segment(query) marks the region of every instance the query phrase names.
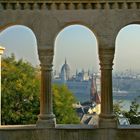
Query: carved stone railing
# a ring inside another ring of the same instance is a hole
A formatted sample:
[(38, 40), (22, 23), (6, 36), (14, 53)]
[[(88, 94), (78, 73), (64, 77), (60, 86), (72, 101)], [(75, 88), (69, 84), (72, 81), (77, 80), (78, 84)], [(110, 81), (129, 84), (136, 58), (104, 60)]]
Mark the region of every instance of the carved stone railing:
[(0, 9), (3, 10), (11, 9), (14, 10), (18, 9), (23, 10), (27, 9), (32, 10), (38, 9), (39, 10), (44, 10), (42, 9), (51, 10), (78, 10), (82, 9), (87, 10), (91, 9), (92, 10), (96, 10), (101, 9), (99, 10), (112, 9), (140, 9), (140, 0), (107, 0), (109, 1), (105, 0), (0, 0)]

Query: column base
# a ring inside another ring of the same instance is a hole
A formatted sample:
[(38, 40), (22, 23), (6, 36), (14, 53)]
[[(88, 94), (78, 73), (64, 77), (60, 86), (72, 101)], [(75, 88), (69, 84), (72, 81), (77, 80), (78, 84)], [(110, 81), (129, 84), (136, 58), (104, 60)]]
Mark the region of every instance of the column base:
[(40, 114), (38, 118), (38, 121), (36, 122), (36, 126), (40, 128), (55, 128), (56, 122), (55, 115), (54, 114), (50, 114), (46, 115), (47, 114), (44, 115)]
[(105, 115), (101, 114), (99, 116), (99, 127), (102, 128), (117, 128), (117, 120), (115, 116), (113, 115), (109, 115), (103, 114)]

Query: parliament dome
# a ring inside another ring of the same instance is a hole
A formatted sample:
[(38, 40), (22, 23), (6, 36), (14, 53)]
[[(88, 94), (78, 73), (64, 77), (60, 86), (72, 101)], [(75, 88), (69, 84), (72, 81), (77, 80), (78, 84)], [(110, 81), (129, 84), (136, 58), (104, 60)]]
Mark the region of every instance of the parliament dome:
[(70, 77), (70, 69), (69, 64), (68, 66), (66, 59), (65, 62), (62, 67), (61, 70), (61, 79), (66, 80), (68, 80)]

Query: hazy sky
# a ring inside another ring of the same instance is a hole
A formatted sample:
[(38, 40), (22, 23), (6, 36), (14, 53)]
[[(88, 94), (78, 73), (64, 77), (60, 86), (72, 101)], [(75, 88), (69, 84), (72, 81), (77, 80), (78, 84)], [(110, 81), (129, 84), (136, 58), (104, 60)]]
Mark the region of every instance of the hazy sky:
[[(59, 34), (56, 40), (55, 45), (55, 56), (54, 63), (55, 69), (60, 69), (60, 66), (64, 63), (65, 57), (70, 66), (74, 73), (76, 70), (76, 69), (80, 70), (85, 69), (85, 71), (88, 71), (88, 69), (92, 71), (97, 71), (97, 62), (98, 58), (97, 53), (97, 44), (96, 39), (94, 35), (89, 29), (84, 27), (85, 26), (78, 26), (74, 25), (76, 26), (71, 26), (66, 28), (61, 32)], [(59, 64), (61, 65), (58, 65)]]
[[(87, 28), (83, 26), (78, 25), (74, 25), (66, 28), (62, 31), (59, 34), (56, 39), (55, 44), (55, 48), (54, 69), (58, 71), (59, 71), (66, 58), (69, 65), (73, 73), (77, 70), (76, 69), (80, 70), (85, 69), (86, 72), (89, 68), (89, 70), (94, 71), (99, 71), (99, 66), (97, 48), (97, 44), (96, 39), (93, 33)], [(124, 28), (120, 31), (116, 40), (116, 51), (115, 60), (114, 59), (115, 66), (114, 67), (115, 71), (124, 71), (128, 69), (134, 71), (140, 71), (140, 62), (139, 64), (140, 58), (140, 26), (138, 25), (131, 25)], [(8, 55), (14, 52), (16, 56), (19, 60), (19, 58), (23, 58), (28, 61), (32, 63), (34, 65), (38, 65), (39, 63), (38, 59), (37, 50), (36, 40), (34, 35), (32, 31), (27, 28), (23, 26), (15, 26), (8, 28), (0, 33), (0, 45), (4, 46), (6, 49), (4, 55)]]
[(1, 32), (0, 37), (0, 46), (1, 46), (5, 47), (5, 50), (3, 56), (6, 55), (8, 56), (12, 54), (10, 53), (14, 53), (17, 59), (23, 58), (23, 59), (28, 61), (34, 65), (40, 64), (39, 63), (37, 52), (37, 46), (36, 39), (32, 31), (28, 28), (24, 26), (12, 26)]
[(116, 55), (114, 62), (115, 64), (114, 69), (115, 69), (119, 71), (124, 71), (128, 69), (128, 70), (140, 72), (140, 25), (129, 25), (121, 30), (118, 35), (116, 41)]

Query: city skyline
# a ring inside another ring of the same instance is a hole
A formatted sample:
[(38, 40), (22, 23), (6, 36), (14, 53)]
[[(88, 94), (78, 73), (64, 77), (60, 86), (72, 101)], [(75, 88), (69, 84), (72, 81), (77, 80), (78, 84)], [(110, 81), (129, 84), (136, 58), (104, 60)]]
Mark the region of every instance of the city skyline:
[[(54, 66), (54, 70), (60, 71), (60, 69), (64, 62), (66, 57), (68, 63), (73, 71), (73, 73), (78, 69), (84, 69), (87, 71), (88, 69), (95, 72), (99, 71), (99, 66), (98, 53), (96, 37), (95, 36), (87, 27), (79, 25), (74, 25), (66, 28), (59, 33), (55, 41), (55, 48), (54, 63), (53, 61)], [(124, 71), (129, 69), (129, 70), (138, 72), (140, 69), (139, 59), (140, 45), (139, 37), (140, 33), (140, 26), (138, 25), (129, 25), (121, 30), (118, 35), (116, 41), (116, 50), (114, 62), (115, 63), (114, 67), (114, 71)], [(27, 28), (28, 27), (20, 26), (13, 26), (3, 31), (0, 35), (0, 45), (5, 47), (6, 49), (4, 55), (8, 55), (14, 52), (16, 56), (19, 60), (19, 58), (23, 58), (28, 61), (34, 65), (39, 65), (39, 62), (37, 52), (37, 45), (35, 36), (32, 31)]]

